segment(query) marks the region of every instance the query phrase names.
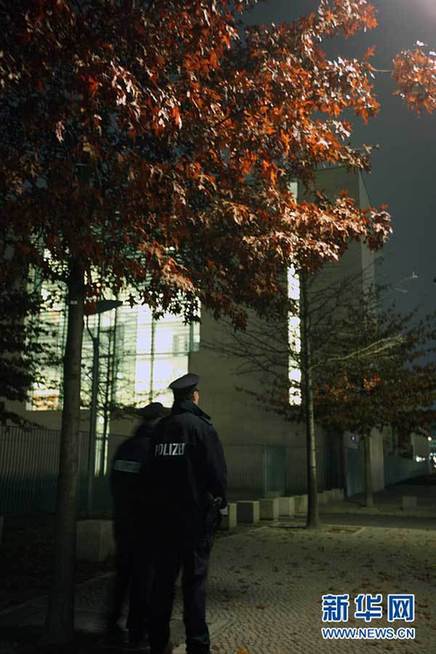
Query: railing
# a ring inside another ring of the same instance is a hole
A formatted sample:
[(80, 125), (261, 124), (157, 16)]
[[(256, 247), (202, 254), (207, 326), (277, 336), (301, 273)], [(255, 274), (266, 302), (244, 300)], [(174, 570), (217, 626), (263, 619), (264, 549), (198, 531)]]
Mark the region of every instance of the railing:
[(241, 445), (231, 444), (224, 446), (228, 470), (229, 484), (229, 496), (235, 498), (249, 495), (256, 497), (278, 496), (284, 494), (287, 484), (287, 448), (283, 446), (272, 446), (261, 444), (245, 444)]
[[(58, 475), (60, 435), (59, 431), (36, 427), (26, 428), (15, 426), (6, 427), (0, 426), (0, 514), (18, 513), (22, 514), (42, 511), (51, 513), (55, 510), (57, 475)], [(79, 468), (80, 474), (79, 498), (83, 496), (82, 488), (86, 483), (88, 434), (80, 433), (80, 464)]]
[[(55, 508), (60, 436), (59, 431), (41, 428), (0, 427), (0, 514), (21, 514), (39, 512), (54, 512)], [(303, 442), (300, 448), (249, 443), (245, 444), (229, 444), (224, 446), (228, 469), (229, 498), (252, 498), (284, 495), (288, 492), (306, 492), (305, 468), (305, 450)], [(78, 511), (85, 514), (87, 506), (88, 434), (81, 432), (80, 437)], [(93, 484), (93, 511), (96, 515), (109, 514), (111, 510), (111, 499), (107, 475), (96, 477)], [(112, 434), (109, 440), (109, 459), (113, 456), (116, 448), (125, 437)], [(324, 468), (333, 464), (331, 456), (319, 456), (320, 479), (325, 477)]]

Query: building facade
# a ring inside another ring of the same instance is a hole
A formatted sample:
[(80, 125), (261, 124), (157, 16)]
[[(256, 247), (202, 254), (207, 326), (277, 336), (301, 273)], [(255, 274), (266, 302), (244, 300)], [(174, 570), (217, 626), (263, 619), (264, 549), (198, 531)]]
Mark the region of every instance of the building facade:
[[(85, 436), (82, 451), (84, 458), (89, 447), (86, 437), (90, 430), (90, 404), (93, 391), (92, 375), (95, 365), (93, 344), (98, 340), (98, 400), (95, 474), (104, 478), (114, 448), (131, 433), (135, 425), (133, 413), (119, 410), (123, 405), (140, 406), (156, 400), (170, 405), (172, 396), (167, 387), (171, 380), (189, 371), (200, 374), (201, 407), (210, 415), (223, 443), (229, 470), (230, 497), (250, 498), (306, 492), (306, 442), (303, 423), (288, 420), (267, 405), (272, 393), (289, 393), (289, 380), (299, 381), (299, 370), (289, 356), (290, 341), (298, 348), (299, 324), (296, 316), (283, 316), (282, 321), (271, 323), (250, 313), (247, 334), (254, 325), (266, 348), (273, 343), (276, 356), (274, 375), (266, 357), (262, 367), (250, 364), (259, 354), (255, 339), (239, 333), (251, 353), (245, 362), (231, 353), (232, 329), (224, 320), (218, 321), (206, 310), (202, 311), (201, 324), (187, 325), (177, 316), (168, 315), (156, 322), (148, 307), (123, 303), (120, 307), (88, 318), (84, 333), (81, 431)], [(316, 428), (319, 488), (345, 487), (348, 496), (363, 489), (363, 457), (361, 445), (352, 435), (332, 434)], [(325, 265), (317, 276), (316, 291), (320, 293), (339, 280), (355, 275), (357, 281), (352, 293), (364, 293), (375, 279), (375, 257), (363, 243), (352, 243), (339, 263)], [(58, 359), (48, 377), (48, 382), (33, 389), (23, 413), (28, 418), (47, 428), (59, 430), (62, 398), (61, 377)], [(345, 189), (363, 209), (370, 204), (360, 175), (341, 168), (320, 170), (317, 175), (317, 187), (333, 198)], [(59, 296), (43, 317), (54, 329), (57, 355), (61, 356), (65, 340), (65, 305)], [(371, 456), (375, 491), (385, 486), (385, 463), (383, 434), (373, 434)], [(291, 271), (286, 280), (290, 297), (298, 298), (298, 281)], [(290, 401), (299, 404), (298, 391)]]

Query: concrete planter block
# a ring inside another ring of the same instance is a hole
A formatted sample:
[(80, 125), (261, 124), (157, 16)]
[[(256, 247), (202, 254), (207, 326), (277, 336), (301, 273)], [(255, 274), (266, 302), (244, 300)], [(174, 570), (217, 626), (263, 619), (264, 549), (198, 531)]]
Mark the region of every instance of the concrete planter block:
[(113, 534), (112, 520), (86, 519), (88, 520), (81, 520), (77, 522), (77, 551), (76, 555), (78, 560), (96, 562), (100, 562), (106, 560), (109, 556), (113, 554), (115, 548)]
[(335, 491), (335, 498), (337, 501), (341, 501), (344, 500), (344, 489), (342, 488), (336, 488)]
[(228, 514), (222, 517), (221, 525), (220, 526), (220, 530), (227, 531), (233, 529), (237, 527), (237, 507), (236, 503), (228, 503)]
[(307, 494), (303, 494), (305, 495), (301, 495), (295, 496), (295, 512), (298, 514), (303, 514), (307, 513), (308, 507), (308, 499)]
[(237, 502), (237, 519), (238, 523), (243, 523), (254, 524), (260, 522), (260, 505), (259, 501), (244, 500)]
[(279, 515), (279, 498), (270, 498), (266, 499), (260, 499), (260, 519), (270, 520), (274, 520), (278, 519)]
[(279, 516), (283, 516), (292, 517), (295, 515), (296, 508), (295, 507), (295, 497), (280, 497), (276, 499), (278, 499), (279, 507)]
[(325, 505), (328, 501), (328, 496), (326, 491), (322, 491), (324, 492), (318, 492), (318, 503), (321, 505)]
[(412, 510), (417, 508), (417, 497), (415, 496), (402, 496), (402, 506), (403, 510)]

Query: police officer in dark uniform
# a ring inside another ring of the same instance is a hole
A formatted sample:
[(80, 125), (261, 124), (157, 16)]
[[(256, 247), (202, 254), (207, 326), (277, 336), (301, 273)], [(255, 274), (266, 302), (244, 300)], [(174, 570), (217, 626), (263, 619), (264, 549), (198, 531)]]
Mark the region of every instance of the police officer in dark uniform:
[(153, 436), (153, 453), (151, 477), (154, 516), (153, 525), (156, 538), (155, 579), (151, 608), (150, 639), (152, 654), (166, 654), (172, 651), (169, 641), (170, 632), (169, 627), (174, 597), (176, 579), (181, 568), (187, 654), (210, 654), (210, 642), (206, 616), (206, 583), (209, 559), (217, 513), (226, 508), (226, 467), (223, 449), (209, 416), (199, 408), (198, 374), (187, 374), (169, 384), (174, 394), (174, 403), (170, 415), (159, 422)]
[(110, 477), (110, 483), (113, 500), (113, 512), (114, 534), (116, 547), (115, 562), (116, 571), (108, 624), (108, 639), (122, 639), (123, 631), (118, 624), (129, 588), (129, 611), (127, 623), (130, 644), (136, 646), (142, 642), (148, 629), (148, 615), (152, 578), (150, 538), (147, 533), (147, 513), (143, 479), (146, 475), (151, 453), (151, 438), (154, 428), (161, 418), (170, 412), (161, 403), (153, 402), (139, 411), (142, 421), (132, 437), (128, 439), (119, 446), (113, 459)]

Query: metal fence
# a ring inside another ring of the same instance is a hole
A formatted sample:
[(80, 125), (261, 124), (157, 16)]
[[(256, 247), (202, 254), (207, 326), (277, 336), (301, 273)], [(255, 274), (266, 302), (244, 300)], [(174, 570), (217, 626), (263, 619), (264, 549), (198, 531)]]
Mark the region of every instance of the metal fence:
[[(60, 436), (59, 431), (36, 427), (26, 428), (15, 426), (6, 427), (0, 426), (0, 514), (7, 514), (16, 513), (23, 514), (41, 511), (48, 512), (53, 512), (55, 508), (57, 479), (59, 462), (59, 452)], [(79, 502), (81, 504), (86, 493), (86, 482), (88, 438), (87, 433), (80, 433)]]
[[(55, 508), (60, 436), (59, 431), (41, 428), (0, 427), (0, 514), (23, 514), (37, 512), (54, 512)], [(248, 444), (225, 444), (224, 448), (228, 467), (229, 495), (231, 499), (279, 496), (290, 492), (306, 492), (305, 474), (296, 475), (298, 470), (305, 472), (305, 450), (281, 446)], [(83, 514), (87, 509), (88, 433), (81, 432), (80, 437), (80, 452), (78, 502), (78, 511)], [(94, 478), (92, 507), (94, 515), (105, 515), (111, 513), (111, 499), (107, 474)], [(335, 459), (330, 452), (324, 457), (319, 451), (320, 477), (324, 477), (324, 466), (332, 466)], [(109, 441), (109, 456), (111, 460), (117, 446), (126, 437), (111, 435)]]
[(288, 459), (287, 448), (283, 446), (271, 446), (263, 444), (255, 444), (229, 445), (224, 446), (228, 470), (229, 486), (229, 497), (236, 499), (240, 497), (258, 497), (279, 496), (284, 494), (287, 486), (287, 473)]
[[(0, 514), (23, 514), (37, 512), (54, 512), (55, 508), (60, 436), (59, 431), (34, 427), (28, 429), (15, 427), (0, 427)], [(236, 494), (254, 493), (258, 497), (283, 494), (286, 488), (287, 466), (287, 452), (284, 446), (248, 445), (230, 445), (225, 447), (229, 473), (229, 481)], [(87, 483), (88, 433), (80, 433), (78, 507), (79, 513), (87, 510)], [(106, 514), (111, 512), (111, 500), (107, 475), (95, 478), (93, 485), (93, 509), (96, 514)], [(110, 439), (109, 448), (110, 458), (124, 437), (112, 435)]]

